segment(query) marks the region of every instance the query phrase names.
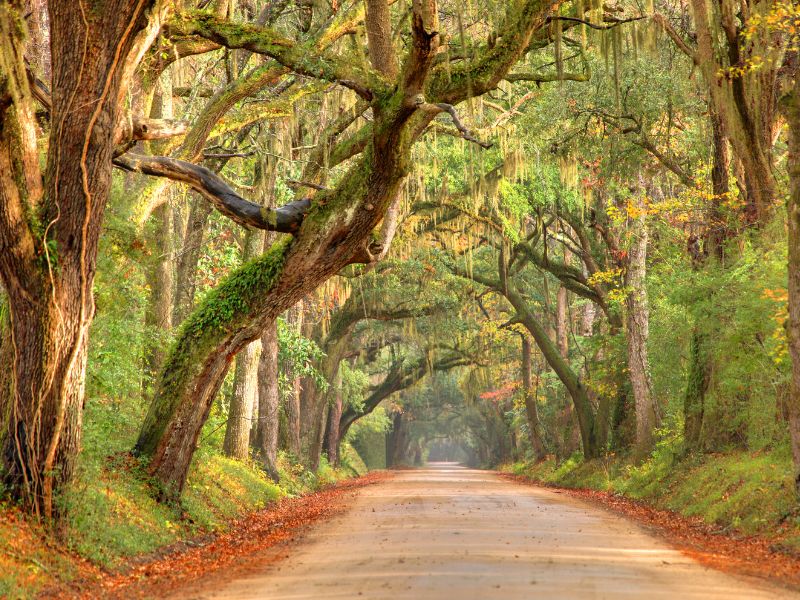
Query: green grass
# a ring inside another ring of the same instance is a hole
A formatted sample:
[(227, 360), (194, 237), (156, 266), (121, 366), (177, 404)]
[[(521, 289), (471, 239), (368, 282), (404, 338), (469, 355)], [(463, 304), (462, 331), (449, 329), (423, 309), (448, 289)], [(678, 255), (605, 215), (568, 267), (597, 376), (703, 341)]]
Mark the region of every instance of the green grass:
[(792, 551), (800, 551), (800, 509), (792, 488), (792, 468), (790, 456), (785, 450), (681, 456), (678, 439), (661, 441), (650, 458), (640, 465), (633, 465), (615, 456), (586, 463), (577, 455), (559, 464), (552, 459), (538, 464), (516, 463), (507, 466), (505, 470), (530, 477), (543, 482), (570, 488), (585, 488), (613, 492), (644, 501), (656, 507), (675, 511), (688, 517), (697, 517), (724, 530), (750, 535), (763, 535), (776, 538), (778, 544)]

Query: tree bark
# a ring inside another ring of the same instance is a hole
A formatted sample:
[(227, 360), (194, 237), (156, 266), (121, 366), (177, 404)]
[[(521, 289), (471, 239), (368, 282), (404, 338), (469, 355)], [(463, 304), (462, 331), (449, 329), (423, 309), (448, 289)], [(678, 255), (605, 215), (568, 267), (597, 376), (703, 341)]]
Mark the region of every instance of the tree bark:
[(94, 311), (92, 288), (102, 219), (110, 188), (114, 133), (119, 117), (119, 100), (128, 82), (122, 78), (123, 64), (146, 22), (150, 2), (108, 1), (96, 2), (92, 10), (80, 11), (70, 3), (49, 2), (51, 54), (54, 86), (50, 110), (52, 126), (44, 175), (39, 169), (34, 104), (24, 68), (23, 3), (15, 1), (0, 5), (0, 41), (9, 70), (0, 74), (0, 88), (10, 87), (10, 105), (0, 101), (0, 262), (0, 278), (8, 293), (14, 351), (12, 391), (0, 403), (10, 407), (3, 456), (6, 483), (32, 513), (49, 519), (57, 515), (55, 496), (72, 478), (81, 435), (87, 336)]
[(151, 253), (150, 263), (147, 267), (146, 276), (150, 292), (145, 317), (145, 326), (149, 333), (146, 338), (144, 353), (145, 368), (143, 389), (146, 389), (158, 373), (166, 357), (164, 334), (172, 329), (173, 291), (173, 276), (171, 256), (171, 243), (173, 227), (171, 217), (171, 207), (167, 204), (162, 204), (153, 214), (153, 229), (147, 243)]
[[(247, 459), (249, 453), (249, 443), (253, 412), (258, 393), (258, 373), (259, 355), (261, 347), (260, 342), (257, 340), (247, 345), (237, 356), (234, 377), (234, 388), (231, 400), (223, 448), (226, 455), (241, 460)], [(246, 263), (262, 251), (264, 244), (264, 233), (260, 231), (250, 231), (246, 233), (242, 255), (242, 261)]]
[(343, 399), (340, 391), (337, 388), (334, 392), (334, 401), (331, 406), (327, 422), (325, 438), (325, 448), (329, 464), (333, 467), (338, 467), (340, 463), (340, 434), (339, 425), (343, 410)]
[(531, 345), (530, 340), (527, 335), (523, 334), (521, 338), (522, 357), (521, 361), (522, 375), (522, 387), (525, 405), (527, 421), (536, 462), (542, 461), (546, 456), (546, 451), (538, 415), (537, 400), (532, 384), (532, 374)]
[(175, 304), (173, 314), (173, 321), (176, 325), (181, 323), (193, 308), (197, 284), (197, 268), (202, 250), (205, 233), (212, 210), (210, 205), (205, 201), (199, 198), (192, 198), (183, 243), (178, 255), (176, 278)]
[[(693, 57), (705, 80), (713, 113), (720, 120), (736, 155), (743, 165), (746, 203), (745, 216), (749, 224), (762, 227), (773, 212), (777, 192), (772, 151), (776, 106), (775, 84), (780, 75), (781, 64), (767, 64), (732, 77), (721, 77), (720, 73), (730, 66), (737, 67), (749, 51), (760, 52), (758, 45), (765, 43), (763, 36), (772, 34), (757, 31), (752, 41), (743, 40), (742, 32), (747, 24), (720, 23), (718, 16), (709, 13), (712, 3), (702, 0), (690, 0), (696, 28), (697, 50)], [(721, 0), (720, 9), (724, 20), (739, 10), (731, 0)]]
[(634, 218), (630, 227), (632, 237), (626, 273), (626, 285), (628, 293), (626, 299), (627, 314), (626, 318), (628, 366), (631, 385), (634, 397), (636, 421), (635, 453), (640, 460), (651, 450), (654, 439), (654, 430), (658, 425), (658, 412), (653, 398), (647, 344), (649, 333), (649, 310), (645, 279), (648, 233), (644, 209), (640, 206), (641, 214)]
[(789, 429), (794, 469), (794, 481), (796, 494), (800, 497), (800, 78), (798, 78), (792, 90), (783, 100), (783, 108), (788, 124), (788, 157), (787, 164), (789, 173), (790, 189), (787, 208), (788, 216), (788, 295), (789, 317), (787, 325), (789, 348), (792, 361), (792, 384), (788, 402)]
[(261, 337), (261, 354), (258, 366), (258, 421), (254, 445), (255, 456), (263, 468), (274, 481), (278, 481), (277, 457), (278, 445), (280, 396), (278, 382), (279, 369), (278, 360), (278, 342), (276, 322), (267, 324)]
[[(300, 402), (302, 389), (301, 384), (301, 378), (294, 373), (291, 365), (284, 363), (282, 368), (290, 382), (290, 388), (284, 398), (284, 406), (287, 422), (285, 442), (287, 451), (291, 453), (298, 460), (302, 460), (301, 431), (301, 406)], [(304, 315), (304, 301), (300, 300), (287, 312), (287, 326), (294, 329), (299, 333), (302, 331)]]
[(407, 455), (409, 441), (408, 420), (403, 412), (399, 410), (392, 415), (392, 429), (387, 435), (387, 467), (389, 468), (407, 464)]
[(564, 359), (568, 359), (569, 355), (568, 324), (567, 317), (567, 311), (568, 297), (567, 290), (564, 286), (560, 286), (557, 292), (556, 303), (556, 339), (560, 354)]
[[(166, 356), (164, 334), (172, 329), (173, 291), (174, 284), (173, 271), (172, 243), (173, 237), (172, 209), (167, 201), (162, 201), (157, 211), (153, 213), (153, 221), (146, 231), (147, 247), (150, 253), (149, 260), (146, 266), (146, 278), (150, 292), (145, 317), (145, 326), (149, 333), (146, 337), (144, 352), (144, 366), (143, 391), (148, 389), (160, 370)], [(150, 116), (154, 119), (172, 119), (174, 115), (171, 78), (166, 75), (161, 78), (158, 93), (154, 95)], [(173, 191), (167, 187), (160, 192), (167, 196)]]
[(258, 392), (258, 371), (260, 348), (261, 344), (258, 340), (249, 344), (237, 355), (234, 379), (234, 385), (223, 446), (223, 451), (227, 456), (240, 460), (248, 459), (251, 423), (256, 396)]

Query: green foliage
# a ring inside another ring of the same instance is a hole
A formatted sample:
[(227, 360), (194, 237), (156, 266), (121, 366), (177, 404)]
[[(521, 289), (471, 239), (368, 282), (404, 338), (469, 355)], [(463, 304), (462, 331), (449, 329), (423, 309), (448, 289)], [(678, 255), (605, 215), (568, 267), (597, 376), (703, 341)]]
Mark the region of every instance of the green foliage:
[(339, 367), (339, 392), (341, 395), (343, 407), (351, 407), (358, 413), (363, 412), (364, 408), (365, 392), (369, 385), (369, 379), (368, 374), (357, 368), (351, 367), (347, 361), (343, 361)]
[(323, 392), (327, 390), (329, 384), (322, 374), (315, 366), (324, 355), (322, 351), (314, 341), (303, 336), (294, 328), (287, 325), (284, 319), (278, 318), (277, 326), (279, 349), (278, 360), (289, 368), (279, 372), (279, 388), (284, 396), (290, 393), (293, 388), (293, 377), (307, 377), (312, 379), (319, 390)]

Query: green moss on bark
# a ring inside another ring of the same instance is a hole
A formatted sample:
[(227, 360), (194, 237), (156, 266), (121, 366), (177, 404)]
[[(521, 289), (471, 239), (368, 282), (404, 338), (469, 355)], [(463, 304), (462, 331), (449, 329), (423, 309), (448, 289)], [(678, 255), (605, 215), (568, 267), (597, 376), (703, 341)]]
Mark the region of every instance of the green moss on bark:
[(136, 453), (147, 456), (152, 454), (178, 406), (189, 381), (199, 374), (204, 365), (205, 360), (229, 333), (246, 323), (254, 306), (264, 294), (268, 292), (282, 271), (286, 254), (291, 243), (290, 237), (274, 245), (268, 252), (237, 269), (207, 295), (181, 326), (169, 352), (157, 386), (156, 395), (145, 420), (136, 447)]

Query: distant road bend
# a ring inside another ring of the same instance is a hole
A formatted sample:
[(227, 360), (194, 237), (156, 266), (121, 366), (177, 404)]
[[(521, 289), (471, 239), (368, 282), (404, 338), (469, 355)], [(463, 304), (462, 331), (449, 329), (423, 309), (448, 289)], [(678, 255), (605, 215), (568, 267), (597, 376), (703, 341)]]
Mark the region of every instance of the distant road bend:
[(185, 592), (178, 598), (229, 600), (259, 599), (284, 600), (348, 598), (428, 600), (561, 599), (704, 599), (747, 600), (800, 597), (782, 589), (738, 579), (704, 567), (650, 535), (631, 522), (563, 495), (507, 481), (490, 472), (467, 469), (441, 462), (418, 470), (402, 471), (388, 481), (363, 489), (347, 512), (312, 529), (302, 542), (289, 550), (289, 556), (243, 578)]

